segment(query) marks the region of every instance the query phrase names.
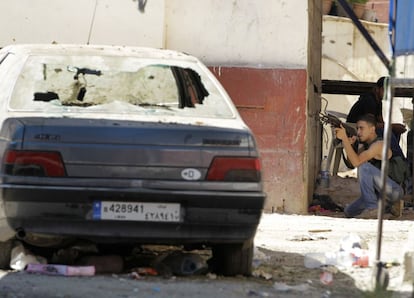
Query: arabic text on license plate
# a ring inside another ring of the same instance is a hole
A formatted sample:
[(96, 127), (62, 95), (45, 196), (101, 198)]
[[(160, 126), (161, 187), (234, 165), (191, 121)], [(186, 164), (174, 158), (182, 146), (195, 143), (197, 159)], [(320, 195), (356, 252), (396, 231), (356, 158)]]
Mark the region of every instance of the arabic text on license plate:
[(144, 221), (167, 222), (180, 222), (180, 204), (176, 203), (148, 203), (126, 202), (104, 201), (95, 201), (93, 208), (93, 219), (100, 220), (121, 220)]

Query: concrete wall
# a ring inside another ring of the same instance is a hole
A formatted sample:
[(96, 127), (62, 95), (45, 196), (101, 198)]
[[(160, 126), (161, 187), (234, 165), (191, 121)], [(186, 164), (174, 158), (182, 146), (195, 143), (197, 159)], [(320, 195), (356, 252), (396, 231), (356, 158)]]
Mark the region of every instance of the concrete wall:
[(209, 0), (202, 1), (186, 0), (148, 0), (143, 14), (138, 9), (138, 1), (134, 0), (53, 0), (2, 0), (0, 4), (0, 27), (8, 29), (0, 31), (0, 46), (12, 43), (79, 43), (132, 45), (168, 48), (183, 51), (200, 57), (213, 71), (231, 95), (242, 116), (256, 135), (262, 158), (265, 189), (268, 195), (266, 210), (271, 211), (306, 213), (309, 198), (311, 197), (319, 161), (319, 127), (315, 117), (319, 108), (320, 76), (320, 61), (321, 3), (317, 0), (235, 0), (231, 1)]
[(14, 43), (78, 43), (130, 45), (144, 45), (154, 47), (162, 47), (164, 42), (164, 0), (152, 0), (147, 2), (145, 13), (141, 13), (138, 9), (138, 1), (123, 0), (121, 5), (119, 0), (73, 0), (69, 1), (61, 0), (2, 0), (0, 4), (0, 47)]
[(166, 47), (189, 52), (198, 56), (206, 63), (211, 65), (232, 66), (246, 66), (258, 68), (286, 68), (305, 69), (307, 64), (307, 55), (306, 48), (308, 24), (307, 7), (306, 0), (268, 0), (254, 1), (250, 0), (228, 1), (213, 0), (207, 1), (179, 0), (166, 0)]

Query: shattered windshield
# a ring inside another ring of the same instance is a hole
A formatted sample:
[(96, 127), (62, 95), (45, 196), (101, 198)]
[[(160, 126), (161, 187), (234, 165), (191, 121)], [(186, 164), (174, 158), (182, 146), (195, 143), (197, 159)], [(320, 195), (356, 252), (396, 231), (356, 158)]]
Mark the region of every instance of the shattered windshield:
[(17, 80), (9, 105), (12, 110), (29, 111), (38, 111), (56, 113), (93, 113), (152, 114), (203, 117), (217, 117), (228, 118), (233, 117), (232, 110), (213, 83), (196, 64), (188, 62), (171, 63), (167, 62), (157, 63), (153, 60), (131, 57), (99, 56), (34, 56), (29, 56)]

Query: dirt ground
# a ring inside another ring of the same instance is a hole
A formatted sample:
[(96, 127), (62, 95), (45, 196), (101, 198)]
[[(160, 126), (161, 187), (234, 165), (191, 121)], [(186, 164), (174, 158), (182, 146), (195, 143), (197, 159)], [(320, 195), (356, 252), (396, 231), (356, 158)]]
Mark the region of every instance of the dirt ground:
[[(351, 171), (341, 172), (336, 176), (330, 176), (330, 185), (328, 189), (323, 189), (318, 186), (315, 191), (315, 195), (327, 195), (335, 203), (342, 207), (344, 207), (359, 197), (360, 193), (359, 186), (356, 176), (355, 170), (349, 170)], [(404, 208), (402, 212), (402, 216), (397, 219), (402, 220), (414, 220), (414, 203), (412, 195), (406, 195), (404, 198)], [(314, 212), (311, 208), (310, 214), (324, 215), (328, 216), (339, 217), (344, 217), (343, 212), (332, 212), (332, 210), (326, 210), (314, 208)]]
[[(376, 258), (377, 242), (377, 220), (339, 218), (327, 216), (277, 215), (266, 215), (263, 219), (255, 242), (259, 251), (264, 250), (266, 257), (270, 257), (273, 275), (274, 280), (298, 287), (302, 284), (310, 283), (312, 287), (319, 288), (321, 296), (325, 293), (329, 297), (379, 297), (372, 293), (375, 282), (373, 275), (373, 270)], [(406, 253), (413, 239), (411, 235), (414, 226), (412, 221), (406, 220), (384, 220), (381, 246), (381, 256), (380, 260), (389, 266), (386, 270), (390, 279), (386, 294), (382, 297), (412, 297), (411, 273), (406, 266)], [(369, 259), (369, 267), (352, 266), (348, 267), (334, 267), (329, 284), (324, 284), (323, 274), (332, 268), (309, 269), (304, 266), (304, 257), (310, 253), (329, 253), (339, 251), (342, 240), (351, 235), (358, 236), (366, 246)], [(284, 225), (283, 233), (281, 227), (274, 227), (275, 221)]]
[[(61, 298), (86, 297), (100, 297), (104, 298), (123, 297), (221, 297), (229, 298), (252, 297), (301, 297), (305, 295), (310, 298), (351, 297), (385, 297), (412, 298), (411, 274), (407, 275), (404, 263), (406, 247), (414, 227), (413, 222), (408, 220), (384, 220), (381, 260), (391, 265), (387, 270), (390, 281), (384, 295), (380, 296), (373, 293), (373, 264), (375, 257), (377, 226), (377, 220), (336, 218), (329, 216), (301, 215), (263, 214), (255, 240), (254, 269), (252, 277), (224, 277), (208, 273), (186, 276), (148, 276), (134, 277), (130, 272), (98, 274), (94, 276), (75, 277), (55, 276), (28, 273), (24, 271), (0, 271), (0, 297), (14, 298), (29, 297), (57, 297)], [(304, 264), (305, 257), (310, 253), (322, 253), (337, 252), (343, 239), (350, 235), (357, 235), (365, 244), (369, 253), (370, 267), (340, 267), (332, 266), (317, 268), (307, 268)]]
[[(320, 210), (314, 214), (305, 215), (291, 214), (263, 214), (255, 239), (254, 266), (253, 277), (224, 277), (205, 272), (188, 276), (162, 275), (142, 275), (138, 277), (127, 270), (81, 277), (52, 276), (28, 273), (24, 271), (0, 271), (0, 297), (14, 298), (27, 297), (100, 297), (104, 298), (121, 297), (215, 297), (237, 298), (244, 297), (301, 297), (305, 295), (310, 298), (351, 297), (378, 297), (413, 298), (413, 274), (411, 268), (412, 256), (406, 252), (414, 252), (414, 213), (408, 206), (404, 211), (402, 217), (396, 220), (383, 220), (382, 245), (378, 246), (378, 219), (345, 219), (342, 212)], [(306, 268), (305, 258), (312, 253), (335, 253), (339, 251), (342, 242), (351, 236), (358, 237), (368, 256), (369, 262), (368, 266), (324, 266), (316, 268)], [(359, 190), (355, 177), (332, 177), (330, 188), (324, 191), (337, 204), (343, 206), (357, 197)], [(384, 271), (389, 278), (387, 289), (380, 294), (372, 292), (375, 284), (374, 269), (378, 247), (381, 247), (380, 261), (388, 266)], [(208, 252), (199, 251), (200, 255), (207, 257)]]

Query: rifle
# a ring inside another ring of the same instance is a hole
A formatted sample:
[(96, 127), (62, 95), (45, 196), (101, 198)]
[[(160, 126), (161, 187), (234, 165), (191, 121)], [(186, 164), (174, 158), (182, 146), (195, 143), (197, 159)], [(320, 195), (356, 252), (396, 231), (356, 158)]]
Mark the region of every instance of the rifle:
[[(348, 137), (357, 136), (357, 132), (355, 128), (352, 126), (348, 124), (343, 122), (337, 117), (333, 115), (328, 113), (327, 114), (319, 113), (319, 118), (322, 124), (329, 124), (334, 127), (336, 128), (340, 128), (342, 123), (342, 126), (346, 129), (346, 133)], [(354, 167), (345, 156), (344, 151), (342, 151), (342, 157), (345, 164), (348, 168), (353, 169), (354, 169)], [(358, 148), (359, 144), (358, 139), (356, 142), (352, 144), (352, 147), (355, 152), (358, 152)], [(341, 143), (341, 140), (335, 138), (334, 143), (335, 146)]]
[(357, 132), (355, 128), (352, 126), (348, 124), (343, 122), (337, 117), (333, 115), (328, 113), (326, 114), (320, 113), (319, 116), (319, 118), (323, 125), (324, 124), (329, 124), (334, 127), (336, 128), (340, 128), (341, 124), (345, 129), (348, 137), (357, 136)]

